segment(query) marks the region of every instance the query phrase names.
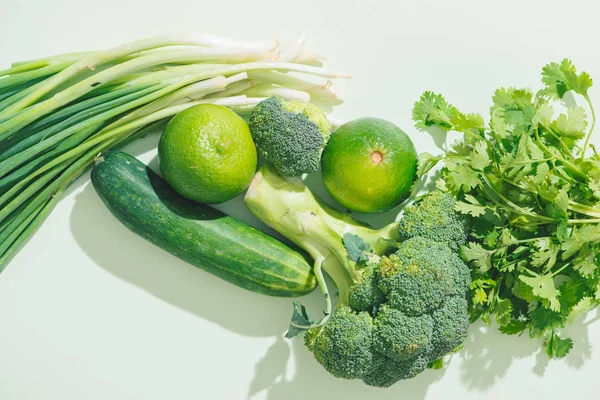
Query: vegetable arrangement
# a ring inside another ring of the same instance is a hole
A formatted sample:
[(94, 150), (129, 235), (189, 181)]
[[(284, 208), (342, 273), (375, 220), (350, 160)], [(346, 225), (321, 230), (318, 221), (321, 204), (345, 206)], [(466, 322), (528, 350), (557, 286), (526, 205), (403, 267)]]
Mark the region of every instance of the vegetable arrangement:
[[(559, 331), (566, 324), (597, 305), (600, 297), (600, 156), (590, 141), (596, 119), (588, 92), (593, 82), (586, 72), (578, 73), (572, 63), (566, 59), (559, 63), (551, 63), (542, 68), (543, 89), (535, 93), (528, 89), (500, 88), (494, 94), (488, 127), (480, 114), (462, 114), (440, 95), (426, 92), (414, 106), (413, 117), (421, 129), (433, 126), (462, 133), (462, 139), (455, 143), (450, 151), (438, 158), (425, 153), (421, 166), (421, 175), (441, 160), (444, 164), (437, 186), (457, 197), (456, 211), (472, 216), (473, 224), (468, 244), (461, 249), (461, 255), (473, 268), (471, 320), (481, 319), (488, 324), (494, 319), (504, 334), (519, 334), (526, 331), (532, 338), (545, 338), (545, 351), (551, 357), (564, 357), (573, 346), (572, 340), (560, 338)], [(559, 114), (553, 109), (568, 92), (581, 96), (591, 112), (592, 120), (588, 127), (585, 108), (574, 105)]]
[[(303, 336), (306, 347), (329, 373), (343, 379), (359, 379), (370, 386), (387, 387), (442, 364), (443, 357), (461, 348), (472, 321), (496, 322), (503, 333), (543, 338), (548, 357), (565, 357), (573, 343), (559, 334), (562, 327), (600, 303), (600, 155), (590, 142), (596, 119), (588, 91), (593, 82), (587, 73), (578, 73), (569, 60), (546, 65), (542, 72), (543, 89), (535, 93), (527, 89), (503, 88), (495, 92), (488, 125), (479, 114), (463, 114), (440, 95), (426, 91), (413, 108), (413, 118), (419, 130), (441, 129), (463, 135), (444, 155), (417, 154), (409, 135), (390, 122), (366, 117), (337, 126), (312, 101), (340, 103), (329, 82), (317, 82), (301, 74), (331, 79), (349, 77), (321, 67), (320, 57), (304, 48), (305, 35), (282, 49), (277, 41), (236, 41), (210, 35), (177, 35), (143, 40), (100, 52), (74, 53), (15, 64), (0, 74), (0, 271), (50, 212), (69, 183), (93, 163), (92, 184), (112, 214), (135, 233), (189, 263), (241, 287), (264, 295), (298, 297), (320, 287), (324, 303), (323, 317), (312, 319), (304, 306), (295, 300), (287, 337)], [(356, 221), (350, 212), (377, 213), (403, 204), (417, 180), (425, 177), (438, 163), (443, 163), (434, 191), (412, 199), (398, 220), (377, 230)], [(130, 155), (108, 150), (166, 125), (158, 149), (162, 179)], [(246, 191), (243, 204), (258, 218), (301, 249), (297, 250), (202, 203), (222, 203)], [(303, 182), (303, 175), (321, 169), (327, 192), (348, 211), (339, 211), (317, 198)], [(591, 123), (582, 107), (570, 105), (561, 113), (554, 112), (567, 93), (581, 96), (590, 109)], [(336, 286), (337, 297), (326, 283), (326, 273)]]
[(104, 51), (66, 54), (37, 60), (16, 63), (10, 68), (0, 72), (0, 271), (4, 268), (25, 241), (42, 222), (54, 206), (69, 183), (83, 172), (100, 152), (125, 143), (161, 126), (172, 116), (196, 104), (209, 103), (227, 106), (241, 113), (247, 113), (259, 102), (273, 95), (308, 101), (311, 97), (335, 103), (338, 99), (329, 82), (320, 84), (284, 73), (291, 71), (326, 78), (348, 77), (320, 67), (319, 56), (308, 51), (304, 46), (305, 37), (301, 34), (296, 42), (280, 49), (277, 40), (255, 41), (236, 41), (212, 35), (189, 34), (157, 37), (129, 43)]

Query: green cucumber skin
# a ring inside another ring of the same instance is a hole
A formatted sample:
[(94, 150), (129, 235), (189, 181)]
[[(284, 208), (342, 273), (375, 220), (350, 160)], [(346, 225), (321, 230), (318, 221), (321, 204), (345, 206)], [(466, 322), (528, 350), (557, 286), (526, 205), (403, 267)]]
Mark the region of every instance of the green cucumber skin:
[(112, 214), (130, 230), (154, 244), (183, 260), (240, 287), (262, 294), (281, 297), (298, 297), (311, 292), (317, 286), (311, 268), (304, 256), (272, 237), (213, 208), (187, 200), (175, 192), (168, 183), (134, 157), (122, 152), (111, 151), (99, 156), (91, 172), (91, 181), (96, 191)]

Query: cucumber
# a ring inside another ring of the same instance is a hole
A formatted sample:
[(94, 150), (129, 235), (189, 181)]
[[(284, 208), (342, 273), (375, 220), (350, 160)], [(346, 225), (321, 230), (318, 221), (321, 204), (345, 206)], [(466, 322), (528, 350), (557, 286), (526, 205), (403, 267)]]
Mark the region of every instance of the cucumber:
[(304, 255), (294, 250), (272, 237), (209, 206), (193, 202), (180, 196), (159, 176), (135, 158), (123, 152), (107, 152), (97, 158), (91, 173), (91, 181), (98, 194), (113, 215), (133, 232), (179, 258), (242, 288), (270, 296), (293, 297), (301, 296), (314, 290), (316, 284), (312, 269)]

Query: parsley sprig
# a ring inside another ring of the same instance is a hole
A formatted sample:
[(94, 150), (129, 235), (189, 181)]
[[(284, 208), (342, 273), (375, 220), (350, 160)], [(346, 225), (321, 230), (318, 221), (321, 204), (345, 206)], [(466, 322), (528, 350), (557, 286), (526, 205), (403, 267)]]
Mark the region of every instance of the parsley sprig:
[[(473, 281), (471, 288), (471, 320), (481, 319), (488, 324), (494, 319), (504, 334), (521, 334), (526, 331), (533, 338), (543, 338), (546, 352), (552, 358), (564, 357), (573, 346), (571, 339), (559, 337), (560, 329), (576, 317), (600, 304), (600, 156), (590, 140), (596, 121), (595, 113), (588, 93), (593, 81), (586, 72), (578, 73), (571, 61), (565, 59), (561, 62), (547, 64), (542, 71), (543, 89), (535, 93), (528, 89), (500, 88), (495, 92), (487, 126), (480, 114), (464, 114), (438, 94), (426, 91), (414, 106), (413, 115), (417, 128), (428, 131), (432, 127), (462, 133), (462, 137), (444, 155), (436, 156), (426, 153), (422, 155), (418, 173), (423, 176), (441, 161), (443, 166), (437, 188), (452, 193), (458, 200), (455, 210), (473, 217), (470, 242), (460, 250), (462, 257), (472, 267)], [(582, 97), (592, 117), (589, 124), (585, 108), (575, 105), (568, 106), (564, 112), (557, 115), (555, 108), (569, 91)]]

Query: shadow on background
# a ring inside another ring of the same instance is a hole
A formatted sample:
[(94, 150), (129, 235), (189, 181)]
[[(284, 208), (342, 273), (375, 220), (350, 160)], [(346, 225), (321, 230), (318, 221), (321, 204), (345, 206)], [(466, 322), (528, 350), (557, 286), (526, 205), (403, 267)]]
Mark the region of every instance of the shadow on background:
[[(249, 388), (248, 399), (262, 391), (266, 391), (268, 400), (288, 399), (292, 400), (309, 398), (313, 400), (323, 400), (335, 398), (332, 393), (344, 393), (344, 400), (388, 400), (404, 398), (412, 400), (421, 400), (426, 397), (429, 387), (443, 377), (446, 370), (427, 370), (413, 379), (399, 382), (390, 388), (384, 389), (368, 387), (358, 380), (348, 381), (332, 377), (316, 362), (313, 356), (305, 347), (301, 339), (288, 340), (279, 337), (268, 350), (264, 357), (255, 367), (255, 377)], [(500, 383), (515, 360), (536, 355), (532, 371), (542, 377), (550, 362), (564, 362), (572, 368), (580, 369), (592, 355), (587, 332), (587, 325), (593, 321), (585, 322), (579, 321), (564, 331), (564, 335), (574, 339), (574, 348), (565, 360), (549, 360), (541, 345), (541, 340), (536, 341), (526, 337), (501, 335), (494, 326), (486, 327), (479, 321), (471, 327), (463, 349), (450, 360), (446, 367), (451, 364), (460, 371), (461, 381), (470, 391), (484, 393), (488, 392)], [(290, 345), (293, 349), (295, 362), (295, 374), (290, 378), (287, 363), (290, 353)]]
[(550, 360), (542, 347), (543, 341), (529, 338), (526, 332), (520, 336), (510, 336), (501, 334), (495, 326), (488, 327), (479, 321), (471, 326), (469, 336), (464, 344), (464, 348), (459, 354), (463, 360), (461, 366), (461, 380), (470, 390), (484, 392), (489, 390), (504, 377), (514, 360), (529, 357), (535, 354), (535, 363), (531, 371), (542, 378), (546, 368), (551, 362), (564, 362), (571, 368), (580, 369), (591, 355), (591, 348), (588, 336), (587, 323), (577, 321), (562, 332), (564, 336), (572, 338), (574, 342), (574, 347), (564, 360)]
[[(295, 338), (286, 343), (286, 339), (278, 339), (271, 347), (263, 359), (257, 364), (255, 377), (249, 388), (248, 399), (262, 390), (266, 390), (266, 399), (271, 400), (302, 400), (306, 399), (317, 400), (324, 400), (337, 399), (336, 393), (343, 393), (344, 400), (360, 400), (369, 399), (373, 400), (402, 399), (419, 400), (424, 399), (430, 385), (440, 379), (444, 375), (445, 370), (428, 370), (413, 379), (400, 382), (393, 386), (385, 389), (370, 387), (358, 380), (347, 380), (334, 378), (320, 366), (309, 351), (305, 347), (302, 339)], [(284, 359), (290, 355), (290, 345), (293, 349), (295, 361), (295, 374), (290, 379)]]

